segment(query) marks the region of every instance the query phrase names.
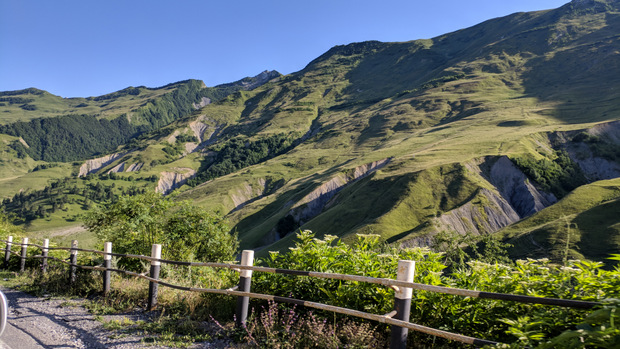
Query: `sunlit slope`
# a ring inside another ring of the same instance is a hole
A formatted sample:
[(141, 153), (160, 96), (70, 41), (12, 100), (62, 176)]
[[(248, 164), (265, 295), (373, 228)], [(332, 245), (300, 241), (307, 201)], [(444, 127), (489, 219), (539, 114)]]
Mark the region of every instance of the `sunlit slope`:
[[(487, 156), (517, 156), (528, 154), (535, 158), (551, 157), (560, 146), (549, 140), (553, 133), (587, 129), (596, 124), (617, 119), (618, 102), (614, 87), (620, 73), (612, 62), (619, 48), (618, 40), (617, 3), (596, 2), (590, 8), (575, 2), (556, 10), (511, 15), (433, 39), (399, 43), (367, 42), (335, 47), (309, 64), (304, 70), (241, 96), (231, 96), (226, 103), (244, 106), (237, 116), (237, 123), (221, 133), (251, 138), (277, 132), (297, 132), (300, 136), (297, 146), (284, 154), (193, 188), (184, 188), (181, 196), (229, 213), (244, 244), (249, 247), (258, 247), (275, 241), (287, 233), (285, 229), (306, 228), (342, 236), (358, 232), (376, 232), (392, 242), (430, 226), (433, 218), (476, 200), (479, 206), (485, 206), (479, 190), (496, 190), (482, 178), (465, 170), (460, 186), (450, 183), (450, 169)], [(350, 173), (361, 167), (388, 160), (382, 167), (370, 170), (363, 178), (352, 178)], [(301, 213), (315, 195), (326, 201), (313, 210)], [(200, 112), (209, 115), (217, 105), (209, 105)], [(278, 183), (267, 190), (263, 189), (265, 182)]]

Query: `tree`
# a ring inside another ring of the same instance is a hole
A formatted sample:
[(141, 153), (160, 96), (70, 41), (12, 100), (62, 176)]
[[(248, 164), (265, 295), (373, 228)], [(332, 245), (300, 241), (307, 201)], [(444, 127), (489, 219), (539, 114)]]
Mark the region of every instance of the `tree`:
[(0, 210), (0, 239), (6, 239), (10, 236), (14, 236), (14, 241), (17, 241), (16, 237), (19, 237), (23, 235), (23, 232), (21, 228), (11, 223), (12, 219), (2, 210)]
[[(198, 207), (194, 207), (189, 201), (176, 202), (157, 193), (149, 192), (129, 197), (124, 195), (115, 202), (104, 207), (93, 210), (85, 219), (85, 225), (89, 230), (93, 231), (101, 242), (109, 241), (113, 243), (113, 250), (118, 253), (150, 255), (152, 243), (162, 244), (162, 258), (176, 260), (224, 261), (233, 259), (238, 246), (237, 234), (230, 234), (228, 226), (222, 217)], [(140, 269), (140, 262), (134, 259), (128, 260), (120, 259), (119, 265), (135, 270)]]

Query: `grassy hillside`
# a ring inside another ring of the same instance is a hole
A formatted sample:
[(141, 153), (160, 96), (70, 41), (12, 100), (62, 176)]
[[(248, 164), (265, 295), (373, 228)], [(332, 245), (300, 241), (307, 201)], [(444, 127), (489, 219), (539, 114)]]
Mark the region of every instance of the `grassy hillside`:
[[(434, 217), (475, 199), (474, 188), (489, 188), (481, 179), (471, 179), (472, 185), (452, 186), (453, 196), (468, 198), (452, 205), (441, 205), (450, 182), (445, 166), (489, 156), (507, 155), (513, 158), (524, 156), (552, 161), (557, 144), (553, 144), (551, 134), (589, 128), (597, 123), (614, 120), (618, 104), (612, 87), (616, 81), (613, 65), (598, 65), (601, 50), (613, 54), (619, 47), (614, 31), (618, 23), (612, 20), (618, 14), (616, 5), (608, 5), (603, 11), (583, 9), (572, 3), (557, 10), (516, 14), (436, 38), (403, 43), (366, 42), (335, 47), (309, 64), (304, 70), (286, 77), (277, 84), (265, 86), (236, 99), (246, 107), (238, 115), (237, 131), (250, 138), (280, 127), (286, 120), (309, 137), (292, 150), (265, 163), (185, 191), (182, 195), (212, 207), (230, 210), (245, 247), (256, 247), (282, 237), (277, 228), (295, 208), (297, 202), (338, 175), (380, 159), (392, 158), (391, 163), (369, 177), (346, 186), (309, 220), (290, 224), (340, 236), (362, 231), (374, 231), (387, 239), (406, 236), (424, 228)], [(256, 186), (257, 179), (275, 175), (286, 183), (275, 192), (267, 195), (243, 188)], [(561, 69), (578, 71), (588, 61), (592, 67), (589, 73), (569, 74), (553, 69), (560, 54), (570, 58)], [(231, 197), (240, 192), (248, 193), (248, 203), (236, 209)], [(567, 27), (575, 30), (561, 40), (556, 39)], [(273, 248), (287, 247), (286, 238)], [(597, 48), (584, 53), (586, 43)], [(208, 115), (212, 106), (206, 106), (202, 112)], [(430, 178), (416, 186), (418, 178)], [(477, 199), (478, 206), (484, 206), (484, 200)]]
[(617, 215), (620, 204), (620, 179), (616, 179), (599, 181), (576, 189), (556, 204), (544, 209), (530, 217), (502, 230), (498, 233), (508, 239), (515, 246), (510, 253), (515, 257), (540, 257), (551, 256), (556, 259), (568, 258), (573, 259), (587, 258), (597, 260), (601, 260), (620, 250), (620, 222)]

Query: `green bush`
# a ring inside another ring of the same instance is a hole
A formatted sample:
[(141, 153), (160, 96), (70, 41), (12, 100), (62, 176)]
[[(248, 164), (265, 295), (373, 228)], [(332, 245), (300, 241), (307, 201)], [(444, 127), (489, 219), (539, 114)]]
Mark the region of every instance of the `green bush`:
[[(547, 260), (523, 260), (501, 264), (472, 261), (464, 263), (452, 260), (451, 272), (447, 273), (443, 262), (446, 255), (421, 248), (409, 249), (397, 249), (383, 245), (375, 235), (360, 235), (357, 242), (350, 246), (329, 235), (322, 239), (316, 239), (310, 231), (299, 233), (296, 245), (286, 254), (272, 253), (270, 259), (262, 262), (271, 267), (277, 268), (362, 275), (374, 277), (395, 278), (398, 259), (416, 260), (415, 282), (481, 291), (603, 302), (607, 299), (620, 298), (620, 269), (605, 270), (602, 263), (586, 261), (569, 261), (567, 266), (554, 265)], [(618, 339), (616, 330), (612, 329), (616, 310), (609, 310), (610, 317), (605, 322), (592, 320), (601, 318), (599, 310), (585, 310), (466, 297), (414, 290), (410, 321), (417, 324), (474, 337), (512, 344), (516, 347), (550, 345), (573, 335), (564, 334), (587, 329), (589, 338), (604, 341), (610, 348)], [(253, 291), (324, 303), (379, 314), (390, 312), (393, 307), (394, 292), (387, 287), (363, 283), (258, 273), (254, 278)], [(421, 345), (459, 345), (416, 332), (410, 332), (411, 339)], [(613, 302), (604, 309), (617, 309)]]
[(524, 156), (513, 158), (513, 162), (530, 178), (540, 185), (543, 190), (553, 193), (556, 197), (561, 198), (577, 187), (587, 183), (586, 179), (578, 164), (572, 161), (565, 151), (556, 151), (552, 156), (538, 160), (530, 156)]
[[(183, 261), (199, 260), (204, 261), (220, 261), (233, 260), (238, 246), (237, 234), (230, 234), (228, 226), (223, 218), (216, 214), (194, 206), (188, 201), (177, 202), (153, 192), (143, 194), (120, 197), (117, 201), (102, 208), (95, 209), (86, 216), (85, 226), (95, 233), (101, 242), (109, 241), (113, 243), (113, 252), (118, 253), (150, 255), (152, 244), (162, 244), (162, 258)], [(134, 270), (141, 270), (141, 264), (139, 260), (121, 258), (118, 265)]]
[[(367, 276), (395, 278), (399, 259), (416, 261), (416, 281), (428, 284), (439, 284), (441, 271), (445, 266), (441, 263), (442, 255), (423, 248), (397, 250), (381, 243), (378, 235), (359, 235), (356, 243), (348, 245), (328, 234), (323, 240), (316, 239), (311, 231), (302, 231), (296, 236), (299, 240), (287, 254), (272, 252), (269, 260), (263, 261), (269, 267)], [(254, 279), (253, 289), (258, 292), (303, 299), (375, 313), (386, 313), (392, 310), (394, 291), (387, 287), (375, 284), (303, 277), (294, 277), (259, 273)]]

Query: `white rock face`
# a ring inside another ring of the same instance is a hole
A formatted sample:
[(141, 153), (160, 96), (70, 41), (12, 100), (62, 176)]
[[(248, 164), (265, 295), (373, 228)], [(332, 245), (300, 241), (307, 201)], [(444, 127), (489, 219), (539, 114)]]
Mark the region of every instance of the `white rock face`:
[[(483, 177), (494, 189), (482, 188), (479, 195), (483, 195), (487, 202), (484, 206), (474, 205), (471, 201), (457, 208), (444, 213), (433, 220), (435, 231), (454, 231), (463, 235), (468, 233), (479, 234), (487, 234), (495, 232), (506, 226), (543, 209), (558, 201), (554, 195), (540, 191), (529, 181), (525, 174), (512, 163), (505, 155), (501, 157), (489, 157), (475, 160), (464, 165), (468, 170)], [(406, 241), (407, 245), (422, 243), (421, 239)]]
[(125, 164), (124, 162), (117, 165), (108, 171), (107, 174), (113, 173), (117, 173), (125, 171), (124, 170)]
[(198, 103), (193, 103), (194, 110), (195, 109), (199, 109), (211, 103), (211, 99), (210, 99), (206, 97), (202, 97), (201, 101)]
[(127, 154), (128, 153), (115, 153), (98, 158), (94, 159), (88, 160), (82, 165), (81, 165), (78, 176), (81, 177), (85, 176), (91, 173), (95, 172), (104, 167), (108, 165)]
[(521, 218), (526, 217), (558, 201), (554, 195), (542, 192), (536, 189), (523, 172), (516, 167), (506, 156), (501, 156), (492, 166), (487, 179), (491, 184), (497, 188), (502, 197), (506, 199), (519, 215)]
[(518, 214), (508, 202), (507, 200), (491, 190), (486, 189), (482, 189), (480, 193), (488, 199), (489, 203), (483, 207), (475, 206), (470, 202), (455, 209), (445, 213), (433, 221), (437, 231), (455, 231), (463, 235), (468, 233), (481, 234), (485, 234), (497, 231), (506, 226), (519, 220), (520, 218)]
[(157, 193), (167, 194), (176, 188), (180, 187), (182, 185), (189, 179), (196, 175), (196, 171), (190, 168), (174, 168), (174, 172), (169, 172), (165, 171), (160, 173), (160, 176), (156, 190)]
[(265, 194), (266, 186), (267, 181), (263, 178), (256, 179), (255, 185), (251, 185), (251, 183), (245, 183), (239, 188), (230, 196), (235, 206), (234, 210), (238, 209), (242, 207), (249, 202), (256, 199), (261, 197)]
[(347, 185), (370, 174), (387, 165), (391, 161), (391, 157), (382, 160), (359, 166), (354, 169), (352, 175), (348, 176), (343, 173), (341, 173), (321, 185), (308, 194), (293, 206), (291, 213), (298, 222), (305, 222), (317, 215), (326, 207), (334, 196)]
[(127, 169), (126, 168), (126, 172), (132, 172), (139, 171), (144, 165), (144, 163), (135, 163), (130, 165), (129, 165)]
[[(587, 144), (582, 142), (576, 143), (570, 143), (566, 143), (565, 148), (570, 158), (579, 165), (585, 176), (589, 182), (620, 177), (620, 164), (600, 157), (595, 157)], [(601, 138), (603, 140), (620, 146), (620, 121), (616, 121), (599, 124), (587, 130), (588, 134)]]
[(208, 125), (207, 125), (201, 121), (197, 120), (196, 121), (190, 122), (189, 125), (188, 125), (193, 132), (195, 137), (199, 140), (199, 143), (202, 143), (203, 139), (204, 141), (203, 136), (205, 132), (208, 128)]
[(620, 121), (614, 121), (612, 122), (604, 123), (596, 125), (589, 129), (588, 133), (594, 136), (605, 138), (615, 144), (620, 144)]

